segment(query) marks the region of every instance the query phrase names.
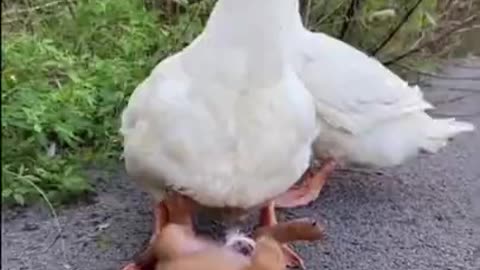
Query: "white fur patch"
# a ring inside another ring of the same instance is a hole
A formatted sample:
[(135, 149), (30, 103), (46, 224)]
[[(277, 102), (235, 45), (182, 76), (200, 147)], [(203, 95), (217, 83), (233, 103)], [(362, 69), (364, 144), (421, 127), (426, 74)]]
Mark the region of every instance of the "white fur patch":
[(241, 242), (245, 243), (245, 246), (251, 246), (254, 251), (256, 245), (255, 241), (238, 230), (234, 230), (236, 231), (231, 231), (227, 233), (225, 245), (227, 247), (232, 247), (236, 245), (234, 244)]

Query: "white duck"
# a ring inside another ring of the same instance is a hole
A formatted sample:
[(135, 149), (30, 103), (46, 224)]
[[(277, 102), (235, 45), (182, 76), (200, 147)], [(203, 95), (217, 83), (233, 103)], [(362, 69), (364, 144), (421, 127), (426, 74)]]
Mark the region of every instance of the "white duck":
[[(156, 208), (156, 230), (160, 229), (166, 221), (176, 220), (175, 212), (166, 195), (174, 193), (186, 196), (202, 206), (224, 209), (248, 209), (258, 206), (264, 207), (261, 225), (271, 225), (276, 222), (271, 200), (291, 187), (308, 167), (312, 144), (319, 131), (315, 118), (315, 108), (312, 96), (305, 88), (297, 76), (289, 60), (287, 48), (297, 13), (297, 0), (218, 0), (204, 31), (188, 47), (158, 64), (147, 79), (140, 84), (134, 92), (123, 114), (121, 132), (124, 137), (124, 156), (128, 173), (150, 193), (159, 204)], [(301, 264), (300, 258), (290, 250), (285, 248), (293, 264)], [(132, 263), (124, 269), (138, 269)]]
[(425, 111), (434, 107), (424, 99), (418, 86), (411, 86), (377, 61), (351, 46), (341, 41), (322, 33), (312, 33), (303, 27), (298, 12), (295, 26), (296, 34), (291, 40), (292, 46), (292, 58), (299, 76), (315, 98), (318, 124), (322, 127), (322, 131), (314, 143), (314, 152), (317, 157), (326, 159), (327, 163), (316, 176), (310, 178), (297, 188), (276, 200), (277, 207), (293, 207), (307, 204), (317, 197), (325, 181), (337, 162), (345, 163), (347, 162), (379, 167), (396, 166), (415, 156), (421, 151), (434, 153), (446, 145), (449, 139), (460, 133), (474, 131), (474, 125), (464, 122), (459, 122), (454, 119), (433, 119)]

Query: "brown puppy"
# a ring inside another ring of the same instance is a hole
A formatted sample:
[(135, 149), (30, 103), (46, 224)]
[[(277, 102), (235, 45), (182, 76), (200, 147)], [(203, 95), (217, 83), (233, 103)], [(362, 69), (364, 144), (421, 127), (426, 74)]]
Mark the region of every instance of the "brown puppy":
[(320, 239), (323, 235), (323, 230), (316, 223), (306, 219), (302, 219), (266, 228), (259, 228), (254, 235), (256, 240), (240, 235), (231, 235), (223, 246), (194, 235), (193, 231), (186, 226), (175, 224), (170, 224), (165, 227), (160, 236), (154, 244), (153, 252), (157, 263), (155, 270), (281, 270), (285, 269), (285, 260), (281, 244), (301, 240), (313, 241)]
[[(320, 240), (323, 236), (323, 230), (315, 221), (308, 219), (300, 219), (288, 222), (259, 228), (254, 233), (254, 240), (239, 234), (229, 235), (226, 243), (222, 245), (196, 236), (193, 230), (191, 217), (188, 210), (193, 205), (187, 200), (179, 198), (170, 202), (176, 207), (176, 219), (167, 221), (158, 232), (155, 238), (152, 238), (148, 248), (137, 257), (134, 264), (129, 264), (124, 270), (213, 270), (276, 270), (284, 269), (287, 261), (284, 252), (287, 243), (300, 240), (311, 241)], [(162, 215), (165, 211), (157, 212)], [(165, 220), (161, 216), (160, 220)]]

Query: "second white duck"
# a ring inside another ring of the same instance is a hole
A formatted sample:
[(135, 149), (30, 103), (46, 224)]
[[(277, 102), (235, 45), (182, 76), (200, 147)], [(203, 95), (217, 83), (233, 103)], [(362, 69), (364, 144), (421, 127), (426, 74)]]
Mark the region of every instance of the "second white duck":
[(298, 15), (295, 25), (296, 33), (291, 39), (292, 57), (298, 75), (315, 99), (318, 123), (322, 126), (322, 132), (314, 142), (314, 152), (316, 156), (327, 161), (323, 168), (304, 182), (276, 200), (278, 207), (293, 207), (307, 204), (317, 197), (325, 181), (337, 162), (345, 163), (349, 162), (378, 167), (396, 166), (415, 156), (421, 151), (435, 153), (441, 148), (447, 145), (449, 139), (461, 133), (475, 130), (471, 123), (457, 121), (453, 118), (445, 119), (434, 119), (425, 112), (434, 107), (424, 99), (423, 94), (418, 86), (411, 86), (376, 60), (351, 46), (339, 40), (322, 33), (312, 33), (304, 28)]

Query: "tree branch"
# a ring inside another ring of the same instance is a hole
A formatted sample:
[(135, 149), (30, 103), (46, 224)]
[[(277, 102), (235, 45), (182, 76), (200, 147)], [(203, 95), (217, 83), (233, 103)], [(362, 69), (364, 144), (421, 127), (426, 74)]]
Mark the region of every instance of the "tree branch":
[(310, 23), (311, 10), (312, 6), (311, 0), (307, 0), (305, 1), (304, 18), (304, 24), (307, 29)]
[(462, 31), (464, 31), (468, 24), (472, 23), (480, 16), (476, 15), (472, 15), (456, 26), (440, 35), (436, 38), (434, 39), (419, 45), (393, 58), (382, 63), (387, 66), (395, 63), (405, 58), (414, 53), (418, 52), (424, 48), (430, 45), (432, 45), (457, 32)]
[(350, 25), (350, 23), (352, 19), (355, 15), (357, 8), (359, 5), (359, 0), (351, 0), (350, 5), (347, 11), (346, 17), (344, 21), (339, 35), (339, 39), (344, 40), (346, 34)]
[(314, 29), (320, 25), (322, 25), (324, 21), (325, 21), (335, 14), (335, 12), (339, 10), (343, 5), (346, 0), (342, 0), (340, 3), (327, 14), (321, 18), (317, 21), (315, 23), (313, 26), (313, 30)]
[(417, 1), (407, 12), (402, 19), (397, 25), (389, 34), (380, 44), (380, 45), (373, 50), (371, 51), (370, 55), (375, 56), (389, 43), (402, 27), (409, 19), (414, 12), (423, 1), (424, 0), (417, 0)]
[(4, 17), (14, 14), (17, 15), (23, 13), (30, 13), (34, 11), (46, 8), (53, 6), (59, 5), (65, 2), (63, 1), (65, 0), (56, 0), (58, 1), (47, 2), (47, 3), (22, 9), (13, 9), (3, 12), (1, 16)]

